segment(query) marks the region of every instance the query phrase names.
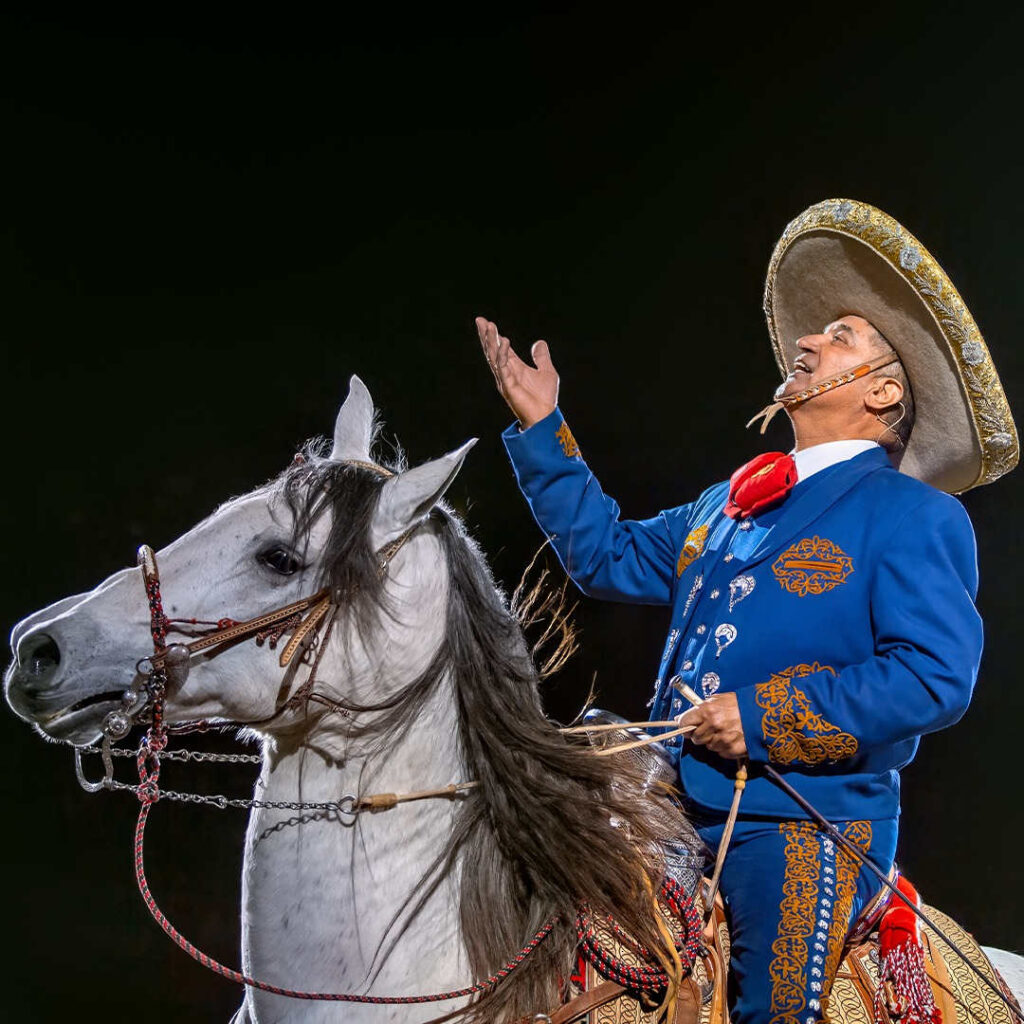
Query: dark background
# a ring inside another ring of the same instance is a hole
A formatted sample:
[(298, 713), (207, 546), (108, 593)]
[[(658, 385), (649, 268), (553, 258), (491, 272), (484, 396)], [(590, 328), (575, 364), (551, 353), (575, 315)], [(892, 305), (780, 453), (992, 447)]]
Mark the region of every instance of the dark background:
[[(2, 248), (7, 496), (4, 508), (3, 628), (58, 597), (87, 588), (130, 561), (139, 541), (162, 547), (227, 498), (276, 475), (305, 437), (330, 430), (349, 375), (358, 371), (414, 463), (480, 436), (451, 495), (509, 588), (539, 541), (497, 438), (508, 419), (477, 348), (472, 315), (492, 316), (521, 348), (545, 336), (563, 377), (562, 404), (590, 463), (630, 516), (686, 501), (760, 448), (743, 426), (777, 381), (760, 307), (765, 265), (788, 219), (819, 198), (849, 195), (882, 206), (920, 236), (958, 284), (991, 346), (1012, 406), (1022, 408), (1020, 193), (1021, 16), (972, 5), (891, 5), (743, 13), (728, 4), (667, 20), (636, 4), (603, 15), (593, 4), (547, 10), (477, 8), (257, 20), (251, 14), (194, 18), (161, 7), (141, 20), (9, 18), (2, 27), (6, 195)], [(2, 718), (6, 1007), (11, 1020), (87, 1019), (226, 1020), (241, 995), (179, 953), (150, 920), (131, 880), (132, 799), (79, 791), (67, 750), (45, 744), (10, 714)], [(952, 913), (987, 944), (1022, 948), (1019, 630), (1016, 619), (1023, 561), (1015, 515), (1024, 502), (1024, 473), (964, 497), (978, 534), (987, 648), (975, 701), (957, 728), (928, 738), (905, 776), (900, 860), (929, 901)], [(161, 805), (150, 833), (151, 884), (177, 924), (208, 950), (235, 965), (242, 813)], [(601, 705), (642, 716), (666, 624), (662, 611), (582, 604), (583, 651), (547, 693), (552, 714), (570, 718), (595, 672)], [(169, 786), (245, 793), (250, 772), (169, 768)], [(781, 425), (768, 442), (787, 444)]]

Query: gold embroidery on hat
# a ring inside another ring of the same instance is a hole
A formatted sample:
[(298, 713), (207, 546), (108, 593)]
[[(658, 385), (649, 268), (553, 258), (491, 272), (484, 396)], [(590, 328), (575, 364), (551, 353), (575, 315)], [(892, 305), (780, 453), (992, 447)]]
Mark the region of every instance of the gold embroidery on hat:
[(765, 711), (760, 725), (770, 761), (779, 764), (799, 763), (809, 765), (834, 762), (853, 756), (858, 750), (857, 740), (813, 711), (805, 693), (793, 685), (793, 680), (803, 678), (819, 671), (827, 671), (836, 674), (834, 668), (816, 663), (793, 666), (771, 676), (768, 681), (755, 685), (755, 700)]
[(816, 536), (803, 539), (786, 550), (773, 564), (772, 570), (782, 588), (801, 597), (809, 595), (819, 595), (833, 589), (844, 582), (854, 570), (853, 559), (834, 543), (824, 538)]
[(699, 557), (703, 550), (707, 538), (709, 527), (706, 523), (691, 531), (687, 536), (678, 560), (676, 570), (677, 577), (681, 576), (685, 569)]
[(580, 454), (580, 449), (567, 423), (563, 422), (556, 433), (556, 437), (561, 445), (564, 455), (571, 458)]

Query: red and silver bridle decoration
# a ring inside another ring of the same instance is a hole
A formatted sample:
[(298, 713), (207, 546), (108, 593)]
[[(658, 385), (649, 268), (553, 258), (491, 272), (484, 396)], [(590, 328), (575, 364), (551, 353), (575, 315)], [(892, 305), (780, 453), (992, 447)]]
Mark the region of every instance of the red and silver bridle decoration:
[[(178, 690), (187, 679), (193, 655), (205, 651), (214, 656), (237, 643), (253, 638), (260, 647), (264, 644), (275, 650), (284, 633), (291, 631), (291, 636), (281, 651), (278, 662), (285, 669), (301, 649), (305, 658), (317, 645), (320, 628), (331, 622), (336, 609), (329, 589), (324, 588), (311, 595), (248, 620), (224, 618), (215, 621), (190, 618), (167, 618), (163, 608), (159, 572), (155, 555), (151, 547), (143, 544), (138, 551), (137, 563), (141, 571), (148, 604), (153, 653), (139, 660), (136, 666), (136, 678), (125, 692), (121, 707), (109, 712), (103, 723), (102, 753), (105, 775), (99, 782), (88, 782), (82, 770), (80, 749), (75, 750), (76, 774), (81, 785), (92, 793), (108, 786), (113, 774), (110, 744), (126, 735), (134, 725), (147, 720), (152, 724), (143, 745), (156, 755), (166, 744), (167, 729), (163, 723), (164, 702), (169, 689)], [(176, 725), (172, 731), (188, 732), (205, 727), (205, 722)], [(191, 641), (167, 643), (168, 633), (179, 632), (193, 637)], [(288, 700), (266, 722), (293, 705), (293, 698)], [(301, 689), (308, 694), (313, 679), (312, 674)], [(234, 724), (262, 724), (256, 722)]]

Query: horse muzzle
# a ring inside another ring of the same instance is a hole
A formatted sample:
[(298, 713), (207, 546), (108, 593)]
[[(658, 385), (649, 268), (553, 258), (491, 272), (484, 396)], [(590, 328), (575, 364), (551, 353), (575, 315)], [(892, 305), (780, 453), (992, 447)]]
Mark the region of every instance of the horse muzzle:
[(112, 685), (110, 672), (89, 672), (71, 675), (67, 672), (66, 657), (57, 636), (44, 630), (32, 630), (18, 638), (14, 660), (5, 675), (5, 693), (8, 704), (19, 717), (32, 724), (49, 737), (77, 744), (86, 744), (94, 741), (100, 733), (104, 719), (112, 710), (121, 705), (128, 680), (122, 686)]

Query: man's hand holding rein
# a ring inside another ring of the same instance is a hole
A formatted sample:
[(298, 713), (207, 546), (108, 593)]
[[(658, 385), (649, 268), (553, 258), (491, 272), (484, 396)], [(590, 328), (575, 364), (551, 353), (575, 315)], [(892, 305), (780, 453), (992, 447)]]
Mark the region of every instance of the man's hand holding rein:
[(681, 725), (692, 725), (697, 727), (686, 738), (690, 742), (707, 747), (713, 752), (725, 758), (738, 759), (746, 757), (747, 751), (737, 699), (733, 691), (713, 695), (699, 705), (691, 708), (677, 717)]

